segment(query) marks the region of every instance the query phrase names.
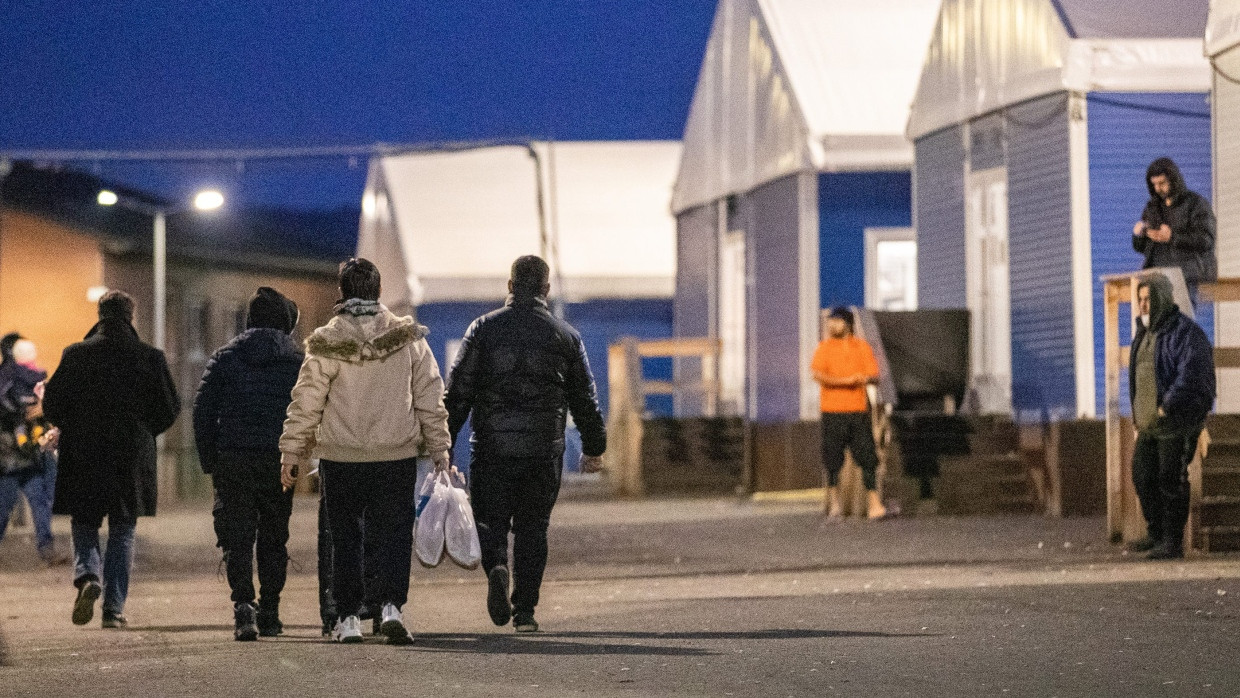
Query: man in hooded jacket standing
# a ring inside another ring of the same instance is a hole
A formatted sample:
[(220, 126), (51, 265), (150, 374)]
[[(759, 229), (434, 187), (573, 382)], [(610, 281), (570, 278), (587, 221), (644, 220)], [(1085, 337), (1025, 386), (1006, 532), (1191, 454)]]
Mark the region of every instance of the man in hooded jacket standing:
[[(84, 340), (65, 349), (59, 367), (46, 386), (43, 405), (45, 417), (61, 430), (54, 513), (70, 515), (75, 561), (74, 584), (79, 589), (72, 616), (73, 624), (84, 625), (93, 617), (95, 601), (103, 594), (103, 628), (123, 628), (128, 624), (123, 612), (128, 591), (136, 518), (155, 515), (157, 496), (157, 450), (155, 437), (170, 428), (180, 411), (180, 402), (163, 352), (141, 342), (132, 324), (134, 305), (132, 298), (120, 291), (109, 291), (98, 303), (99, 320)], [(98, 532), (106, 515), (108, 522), (107, 552), (101, 556)]]
[[(516, 632), (535, 632), (539, 626), (533, 617), (547, 560), (547, 533), (551, 511), (559, 494), (567, 417), (570, 411), (582, 437), (582, 471), (599, 472), (606, 447), (605, 427), (597, 402), (595, 385), (580, 336), (569, 324), (551, 314), (548, 308), (549, 266), (539, 257), (525, 255), (513, 263), (506, 306), (477, 319), (467, 331), (450, 375), (446, 403), (453, 442), (472, 412), (471, 496), (481, 547), (483, 568), (489, 578), (488, 611), (495, 625), (505, 625), (512, 617)], [(516, 583), (509, 600), (508, 534), (514, 534), (512, 580)]]
[(1144, 278), (1137, 287), (1140, 321), (1131, 347), (1129, 371), (1132, 412), (1137, 432), (1132, 465), (1134, 484), (1148, 528), (1148, 535), (1130, 546), (1135, 552), (1148, 551), (1151, 559), (1183, 558), (1183, 537), (1188, 518), (1190, 493), (1186, 470), (1196, 454), (1199, 438), (1215, 397), (1215, 370), (1212, 347), (1204, 331), (1173, 303), (1171, 283), (1164, 275), (1155, 273)]
[(1150, 198), (1133, 230), (1133, 248), (1144, 256), (1143, 269), (1158, 267), (1177, 267), (1182, 270), (1193, 305), (1197, 304), (1197, 291), (1199, 283), (1214, 281), (1217, 277), (1217, 263), (1215, 255), (1216, 219), (1208, 200), (1187, 188), (1182, 173), (1176, 164), (1169, 158), (1159, 158), (1151, 163), (1147, 170), (1146, 182)]
[[(196, 443), (203, 472), (212, 475), (215, 492), (213, 515), (218, 546), (223, 550), (235, 616), (234, 638), (242, 642), (282, 634), (278, 603), (287, 577), (289, 522), (292, 510), (292, 491), (282, 488), (279, 443), (292, 389), (305, 356), (290, 336), (298, 320), (297, 305), (270, 287), (260, 287), (248, 303), (246, 330), (213, 355), (206, 368), (195, 399), (193, 421)], [(261, 599), (255, 609), (254, 564), (256, 542)]]

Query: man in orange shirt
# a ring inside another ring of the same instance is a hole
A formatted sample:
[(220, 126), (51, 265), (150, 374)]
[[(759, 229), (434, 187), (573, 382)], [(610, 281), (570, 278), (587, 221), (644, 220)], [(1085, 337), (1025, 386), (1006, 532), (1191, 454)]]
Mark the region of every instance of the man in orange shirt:
[(821, 386), (822, 459), (827, 475), (827, 514), (830, 519), (839, 519), (841, 514), (838, 484), (846, 447), (861, 470), (868, 497), (867, 517), (872, 520), (882, 518), (886, 512), (876, 492), (877, 457), (867, 402), (866, 386), (878, 378), (879, 371), (873, 352), (868, 343), (854, 335), (854, 317), (850, 310), (842, 306), (832, 309), (827, 322), (828, 338), (819, 344), (812, 359), (811, 370), (813, 377)]

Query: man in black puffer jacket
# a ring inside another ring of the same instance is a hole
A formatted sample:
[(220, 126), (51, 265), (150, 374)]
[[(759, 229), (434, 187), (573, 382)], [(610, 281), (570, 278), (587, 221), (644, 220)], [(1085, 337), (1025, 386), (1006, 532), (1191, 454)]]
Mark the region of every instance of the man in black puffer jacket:
[[(560, 484), (567, 416), (570, 411), (582, 437), (582, 471), (598, 472), (606, 445), (606, 433), (597, 400), (595, 386), (581, 338), (573, 328), (548, 312), (549, 266), (540, 258), (526, 255), (513, 263), (507, 306), (477, 319), (467, 331), (450, 376), (445, 402), (449, 412), (449, 430), (454, 441), (472, 411), (471, 498), (482, 549), (482, 565), (489, 579), (488, 610), (495, 625), (505, 625), (511, 617), (518, 632), (534, 632), (538, 627), (533, 617), (547, 558), (547, 529)], [(514, 533), (513, 592), (509, 601), (508, 533)]]
[(1143, 269), (1159, 267), (1177, 267), (1181, 269), (1194, 306), (1198, 300), (1197, 288), (1200, 283), (1213, 281), (1217, 278), (1216, 241), (1216, 219), (1208, 200), (1187, 188), (1184, 178), (1178, 166), (1170, 158), (1159, 158), (1151, 163), (1147, 171), (1146, 182), (1150, 197), (1142, 213), (1141, 220), (1134, 225), (1133, 248), (1144, 256)]
[[(279, 442), (292, 390), (305, 356), (290, 336), (299, 315), (295, 304), (271, 288), (261, 287), (249, 302), (246, 330), (214, 354), (207, 366), (195, 399), (193, 421), (197, 447), (203, 471), (212, 475), (216, 495), (213, 510), (217, 544), (224, 552), (235, 615), (235, 639), (243, 641), (282, 634), (278, 603), (286, 580), (292, 493), (282, 488)], [(253, 574), (256, 539), (261, 599), (256, 612)]]

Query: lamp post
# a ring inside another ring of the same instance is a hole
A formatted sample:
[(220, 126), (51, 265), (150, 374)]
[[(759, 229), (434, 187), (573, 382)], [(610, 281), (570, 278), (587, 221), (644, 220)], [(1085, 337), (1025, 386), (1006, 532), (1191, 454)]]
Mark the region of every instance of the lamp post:
[[(129, 197), (123, 197), (110, 190), (102, 190), (98, 193), (97, 202), (101, 205), (108, 206), (117, 205), (152, 217), (153, 285), (152, 345), (161, 351), (166, 350), (166, 307), (167, 299), (166, 276), (166, 218), (169, 213), (177, 213), (187, 209), (170, 210), (166, 207), (155, 206)], [(192, 208), (203, 211), (216, 210), (224, 204), (224, 196), (217, 190), (203, 190), (194, 197)]]

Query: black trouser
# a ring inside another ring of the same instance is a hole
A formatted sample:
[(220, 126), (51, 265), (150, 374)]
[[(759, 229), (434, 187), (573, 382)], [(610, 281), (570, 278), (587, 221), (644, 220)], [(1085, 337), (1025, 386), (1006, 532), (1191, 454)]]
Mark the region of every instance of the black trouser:
[(869, 412), (833, 413), (824, 412), (821, 416), (822, 448), (822, 457), (823, 465), (828, 477), (828, 486), (838, 486), (839, 476), (844, 464), (846, 447), (851, 453), (854, 460), (862, 472), (864, 485), (867, 490), (876, 490), (877, 457)]
[(508, 565), (508, 535), (511, 530), (514, 538), (512, 571), (514, 587), (511, 600), (516, 612), (532, 612), (537, 605), (548, 555), (547, 534), (551, 512), (558, 496), (561, 478), (562, 456), (529, 458), (499, 459), (476, 454), (470, 465), (471, 477), (471, 500), (481, 546), (483, 570), (488, 573), (497, 565)]
[(256, 598), (253, 579), (255, 554), (257, 558), (262, 607), (273, 611), (277, 609), (287, 575), (289, 527), (293, 493), (284, 491), (280, 479), (280, 451), (227, 451), (221, 453), (212, 477), (215, 491), (213, 514), (217, 544), (224, 552), (228, 579), (234, 603), (251, 603)]
[[(321, 495), (319, 500), (318, 523), (318, 543), (317, 548), (320, 618), (325, 622), (334, 622), (337, 618), (337, 608), (331, 591), (333, 555), (330, 525), (326, 510), (326, 499)], [(377, 565), (375, 552), (376, 546), (367, 534), (368, 528), (363, 520), (363, 552), (364, 584), (363, 604), (373, 613), (380, 612), (378, 601), (374, 597), (374, 592), (377, 587)]]
[(324, 500), (331, 534), (332, 574), (331, 587), (338, 619), (359, 614), (366, 595), (364, 579), (364, 547), (374, 549), (374, 583), (370, 594), (378, 604), (391, 603), (399, 608), (406, 603), (409, 589), (416, 482), (416, 458), (397, 461), (344, 463), (324, 460), (320, 463)]
[(1188, 467), (1195, 455), (1202, 427), (1197, 427), (1186, 432), (1169, 436), (1155, 436), (1139, 432), (1135, 443), (1132, 468), (1134, 484), (1151, 539), (1165, 541), (1169, 547), (1178, 548), (1182, 545), (1184, 530), (1189, 516), (1190, 494)]

